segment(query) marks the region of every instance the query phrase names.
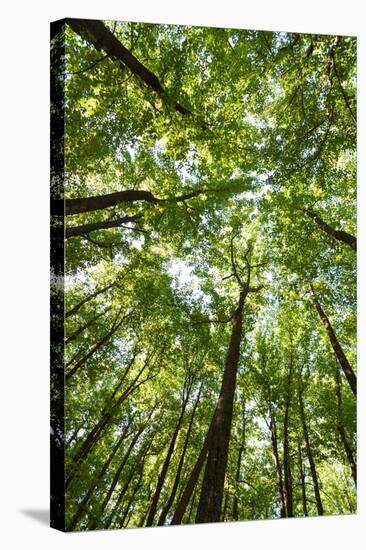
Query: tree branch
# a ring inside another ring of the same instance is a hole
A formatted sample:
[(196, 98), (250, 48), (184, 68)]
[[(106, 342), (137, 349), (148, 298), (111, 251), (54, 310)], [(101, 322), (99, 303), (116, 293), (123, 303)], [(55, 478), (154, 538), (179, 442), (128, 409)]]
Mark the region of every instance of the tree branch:
[[(136, 77), (143, 81), (146, 85), (161, 97), (166, 97), (167, 93), (158, 77), (138, 60), (115, 36), (102, 22), (97, 20), (77, 19), (67, 19), (67, 22), (71, 29), (94, 46), (98, 50), (104, 50), (110, 58), (118, 61), (122, 68), (128, 67)], [(191, 111), (177, 101), (174, 105), (174, 109), (182, 115), (192, 115)], [(201, 124), (202, 129), (206, 129), (207, 125), (203, 121)]]

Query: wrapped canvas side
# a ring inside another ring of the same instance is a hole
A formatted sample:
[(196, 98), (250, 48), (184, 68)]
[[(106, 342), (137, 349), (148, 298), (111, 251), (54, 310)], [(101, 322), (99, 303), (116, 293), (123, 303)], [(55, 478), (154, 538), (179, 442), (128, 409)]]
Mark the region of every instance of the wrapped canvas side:
[(51, 479), (50, 522), (52, 527), (64, 531), (65, 521), (64, 460), (64, 219), (63, 215), (55, 215), (52, 205), (54, 200), (64, 199), (64, 90), (63, 71), (65, 60), (64, 20), (51, 23), (51, 47), (50, 51), (51, 71), (50, 124), (51, 128), (50, 159), (50, 188), (51, 210), (50, 237), (51, 241), (50, 260), (50, 306), (51, 312), (50, 323), (51, 343), (50, 350), (51, 372), (51, 438), (50, 443)]

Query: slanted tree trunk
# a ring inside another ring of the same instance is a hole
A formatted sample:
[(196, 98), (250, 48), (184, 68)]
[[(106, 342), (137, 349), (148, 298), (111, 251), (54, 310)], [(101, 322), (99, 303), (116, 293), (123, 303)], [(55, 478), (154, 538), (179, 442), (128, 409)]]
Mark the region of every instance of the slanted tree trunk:
[(298, 447), (299, 467), (301, 484), (302, 496), (302, 500), (304, 516), (308, 516), (307, 502), (306, 489), (306, 476), (303, 464), (302, 453), (300, 441), (298, 443)]
[(238, 454), (235, 479), (236, 483), (236, 489), (233, 501), (232, 514), (234, 520), (239, 520), (239, 503), (238, 490), (240, 486), (241, 478), (240, 480), (241, 472), (241, 466), (243, 453), (244, 453), (246, 437), (246, 423), (245, 404), (245, 400), (243, 403), (242, 430), (240, 444)]
[(103, 479), (106, 472), (115, 455), (121, 446), (124, 441), (129, 428), (131, 421), (125, 427), (121, 435), (104, 464), (102, 468), (97, 475), (94, 481), (78, 506), (76, 512), (70, 522), (68, 526), (68, 531), (73, 531), (79, 522), (84, 513), (86, 512), (88, 504), (96, 488)]
[(154, 521), (159, 499), (168, 470), (174, 452), (176, 440), (181, 427), (192, 387), (192, 383), (189, 383), (188, 388), (185, 388), (184, 393), (181, 410), (179, 417), (174, 430), (173, 434), (165, 459), (160, 473), (158, 479), (157, 485), (152, 500), (146, 523), (146, 526), (152, 526)]
[(137, 352), (135, 352), (132, 359), (126, 367), (122, 376), (106, 405), (101, 412), (101, 417), (86, 437), (78, 449), (73, 457), (73, 467), (66, 480), (66, 488), (68, 488), (80, 466), (86, 459), (91, 450), (104, 432), (111, 424), (115, 416), (116, 411), (119, 410), (121, 404), (142, 384), (138, 381), (148, 364), (149, 356), (135, 378), (121, 394), (117, 399), (115, 397), (122, 387), (124, 381), (134, 362)]
[(129, 499), (126, 507), (122, 515), (120, 523), (120, 528), (122, 528), (128, 525), (129, 520), (127, 521), (126, 521), (133, 502), (134, 502), (135, 497), (139, 490), (142, 484), (143, 474), (143, 468), (144, 467), (140, 468), (140, 473), (136, 484)]
[(188, 505), (191, 498), (196, 489), (196, 487), (200, 474), (206, 458), (207, 454), (213, 431), (215, 415), (214, 413), (200, 452), (196, 460), (196, 462), (189, 477), (184, 490), (179, 500), (171, 522), (172, 525), (180, 524), (182, 521)]
[(158, 521), (158, 526), (164, 525), (166, 518), (171, 507), (174, 501), (178, 488), (181, 474), (190, 437), (193, 426), (194, 417), (199, 403), (201, 394), (202, 384), (197, 395), (193, 408), (183, 447), (181, 453), (173, 486), (169, 497), (165, 504)]
[(137, 441), (145, 429), (146, 425), (140, 428), (136, 433), (131, 441), (129, 446), (120, 463), (120, 464), (115, 473), (106, 495), (102, 502), (98, 511), (98, 515), (99, 516), (95, 515), (88, 524), (87, 528), (91, 530), (95, 529), (102, 518), (103, 513), (105, 509), (108, 504), (111, 497), (117, 484), (120, 479), (122, 472)]
[(117, 500), (111, 512), (104, 522), (103, 525), (103, 529), (107, 529), (109, 528), (117, 513), (119, 507), (123, 501), (123, 499), (134, 477), (135, 473), (137, 469), (137, 464), (138, 458), (136, 457), (136, 461), (132, 467), (127, 479), (120, 492)]
[(141, 453), (141, 455), (136, 457), (127, 480), (119, 494), (118, 498), (114, 506), (112, 511), (104, 523), (104, 529), (108, 529), (115, 517), (126, 493), (135, 475), (136, 471), (140, 472), (139, 473), (139, 479), (142, 479), (144, 469), (144, 465), (146, 457), (151, 446), (153, 442), (153, 438), (151, 438), (145, 446)]
[(324, 513), (323, 506), (320, 494), (318, 477), (312, 450), (311, 447), (304, 406), (303, 395), (301, 384), (300, 380), (298, 390), (299, 404), (300, 414), (306, 448), (313, 484), (314, 492), (317, 508), (318, 514), (323, 515)]
[(224, 521), (223, 522), (226, 520), (227, 512), (229, 505), (229, 494), (227, 490), (225, 490), (224, 493), (224, 502), (221, 515), (220, 521)]
[(138, 219), (142, 217), (142, 214), (137, 214), (135, 215), (119, 217), (111, 220), (100, 221), (92, 223), (87, 223), (82, 225), (67, 227), (65, 230), (65, 237), (66, 239), (79, 236), (84, 236), (94, 231), (118, 227), (122, 227), (124, 224), (137, 221)]
[(242, 281), (235, 258), (233, 243), (236, 233), (231, 238), (230, 248), (232, 269), (233, 273), (229, 276), (234, 276), (238, 283), (240, 290), (238, 305), (231, 318), (232, 327), (230, 341), (226, 357), (219, 398), (200, 454), (173, 517), (172, 524), (180, 523), (182, 519), (190, 498), (198, 480), (200, 472), (207, 456), (206, 464), (196, 516), (196, 522), (212, 522), (220, 520), (222, 501), (229, 446), (237, 372), (240, 353), (240, 347), (242, 335), (243, 311), (245, 300), (249, 292), (257, 292), (262, 289), (263, 285), (256, 287), (250, 287), (251, 273), (251, 266), (249, 260), (251, 247), (249, 247), (244, 257), (246, 272), (246, 281)]
[(127, 318), (132, 314), (129, 312), (120, 319), (118, 314), (114, 321), (111, 328), (95, 346), (84, 356), (78, 361), (77, 361), (73, 367), (66, 371), (66, 376), (65, 374), (66, 381), (69, 381), (82, 366), (98, 351), (105, 345), (122, 325)]
[(98, 319), (106, 314), (111, 308), (110, 306), (103, 311), (92, 317), (88, 322), (81, 326), (76, 330), (69, 336), (67, 338), (65, 341), (66, 346), (68, 344), (75, 339), (86, 330), (92, 326)]
[(188, 524), (192, 523), (192, 520), (193, 512), (195, 504), (197, 491), (198, 489), (198, 485), (196, 485), (193, 492), (192, 496), (191, 503), (188, 513), (187, 522)]
[(272, 450), (275, 464), (276, 472), (277, 485), (280, 499), (280, 517), (285, 519), (286, 515), (286, 503), (284, 485), (283, 480), (282, 467), (280, 459), (278, 445), (277, 428), (276, 423), (273, 412), (271, 403), (269, 404), (270, 420), (270, 427)]
[[(103, 50), (113, 60), (117, 60), (122, 68), (128, 67), (133, 74), (161, 97), (165, 96), (166, 92), (158, 77), (138, 60), (114, 35), (101, 21), (91, 20), (67, 19), (68, 25), (79, 35), (93, 45), (98, 50)], [(174, 107), (176, 111), (183, 115), (191, 115), (191, 111), (178, 102), (175, 102)], [(201, 122), (202, 129), (206, 129), (206, 124)]]
[[(154, 205), (159, 204), (175, 204), (186, 201), (203, 194), (216, 193), (222, 192), (222, 189), (197, 189), (178, 196), (162, 199), (154, 196), (150, 191), (142, 190), (127, 190), (96, 196), (76, 198), (62, 200), (56, 199), (51, 203), (52, 215), (74, 215), (83, 213), (92, 212), (118, 206), (122, 204), (128, 204), (136, 202), (147, 202)], [(81, 232), (84, 234), (94, 230), (90, 225), (88, 231), (88, 224), (82, 226), (70, 227), (66, 236), (75, 236)], [(115, 226), (114, 224), (108, 225), (109, 222), (98, 222), (96, 229), (106, 228)], [(141, 217), (141, 214), (131, 215), (123, 221), (135, 221)], [(76, 229), (76, 227), (81, 227), (85, 229)], [(99, 224), (106, 224), (103, 227)]]
[(337, 423), (337, 427), (351, 470), (353, 479), (356, 487), (357, 485), (357, 467), (353, 451), (349, 442), (347, 436), (344, 426), (342, 406), (341, 383), (341, 379), (339, 374), (339, 370), (337, 367), (336, 372), (336, 382), (337, 404), (338, 414)]
[(310, 210), (304, 209), (303, 212), (310, 218), (320, 227), (322, 231), (334, 240), (342, 242), (350, 246), (355, 252), (357, 249), (357, 240), (355, 236), (345, 231), (341, 230), (336, 230), (322, 219), (319, 215), (314, 212)]
[(329, 320), (321, 306), (312, 284), (310, 284), (313, 296), (314, 302), (320, 318), (326, 330), (329, 339), (337, 359), (341, 367), (353, 393), (356, 397), (357, 393), (357, 378), (336, 336), (332, 326)]
[(65, 314), (65, 318), (68, 318), (77, 313), (81, 307), (92, 299), (105, 292), (111, 288), (116, 284), (116, 280), (114, 282), (106, 286), (101, 289), (96, 290), (96, 291), (82, 300), (78, 303), (70, 310)]
[(286, 507), (287, 517), (294, 517), (293, 508), (293, 490), (291, 466), (289, 443), (289, 416), (291, 401), (292, 384), (293, 362), (293, 351), (291, 347), (290, 356), (290, 361), (287, 378), (287, 392), (285, 405), (284, 424), (283, 461), (284, 459), (284, 483), (286, 502)]
[(240, 294), (238, 305), (232, 317), (232, 328), (229, 346), (226, 358), (220, 393), (214, 417), (213, 430), (208, 450), (207, 460), (196, 517), (196, 523), (215, 522), (220, 520), (221, 509), (230, 438), (236, 380), (240, 351), (240, 345), (242, 336), (243, 308), (248, 291), (246, 287)]

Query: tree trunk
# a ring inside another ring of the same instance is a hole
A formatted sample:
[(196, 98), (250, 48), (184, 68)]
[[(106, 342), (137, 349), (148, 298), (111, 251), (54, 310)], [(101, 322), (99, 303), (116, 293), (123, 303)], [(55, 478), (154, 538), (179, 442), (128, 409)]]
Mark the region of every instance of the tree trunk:
[(104, 337), (84, 356), (70, 369), (66, 373), (65, 377), (66, 381), (69, 381), (71, 377), (75, 375), (75, 374), (80, 368), (82, 366), (99, 350), (105, 345), (121, 326), (126, 319), (131, 313), (127, 313), (120, 321), (117, 321), (119, 314), (113, 323), (112, 327)]
[(136, 457), (135, 462), (122, 489), (119, 494), (118, 498), (111, 512), (103, 524), (103, 529), (108, 529), (116, 515), (119, 507), (122, 502), (125, 495), (134, 477), (138, 464), (138, 457)]
[[(217, 193), (221, 191), (220, 189), (198, 189), (176, 197), (171, 197), (167, 199), (161, 199), (154, 196), (151, 192), (143, 190), (125, 190), (103, 195), (60, 200), (53, 200), (51, 205), (53, 215), (64, 215), (64, 207), (65, 209), (65, 215), (73, 215), (95, 211), (118, 206), (121, 204), (127, 204), (140, 201), (147, 202), (151, 204), (174, 204), (182, 202), (206, 193)], [(79, 234), (85, 234), (96, 229), (114, 227), (116, 220), (96, 222), (97, 225), (93, 224), (88, 224), (67, 228), (66, 237), (76, 236)], [(135, 221), (143, 215), (137, 214), (120, 218), (125, 221)]]
[(226, 519), (227, 512), (229, 505), (229, 494), (227, 490), (225, 490), (224, 493), (224, 501), (223, 505), (222, 510), (220, 521), (224, 522)]
[(277, 429), (275, 419), (273, 413), (271, 403), (270, 406), (270, 426), (272, 449), (275, 463), (276, 471), (277, 485), (279, 493), (280, 501), (280, 517), (285, 519), (286, 515), (286, 503), (284, 487), (282, 471), (282, 467), (279, 455), (278, 444)]
[[(135, 486), (128, 502), (125, 510), (122, 515), (122, 517), (120, 523), (120, 528), (123, 528), (127, 519), (129, 512), (135, 497), (140, 488), (142, 484), (143, 473), (143, 469), (142, 468)], [(128, 524), (128, 520), (126, 524), (127, 526)]]
[(183, 447), (181, 453), (173, 486), (169, 497), (162, 511), (158, 521), (158, 526), (164, 525), (167, 515), (174, 501), (178, 488), (181, 474), (189, 441), (190, 439), (195, 414), (200, 400), (202, 385), (202, 383), (194, 404), (192, 412)]
[(193, 492), (191, 501), (191, 505), (188, 513), (187, 522), (189, 524), (191, 523), (191, 519), (193, 514), (193, 511), (195, 503), (198, 486), (196, 485)]
[(103, 311), (93, 317), (86, 323), (69, 336), (67, 338), (65, 341), (66, 346), (69, 343), (74, 340), (88, 328), (94, 324), (96, 320), (97, 320), (108, 312), (111, 308), (110, 306)]
[(195, 492), (197, 483), (203, 466), (205, 461), (213, 432), (214, 421), (215, 419), (215, 414), (214, 414), (207, 432), (200, 452), (197, 458), (195, 465), (187, 482), (184, 490), (179, 500), (170, 525), (176, 525), (181, 523), (192, 495)]
[(181, 411), (177, 422), (175, 428), (163, 465), (160, 473), (158, 479), (157, 485), (154, 493), (149, 512), (146, 523), (146, 526), (152, 526), (154, 521), (159, 499), (172, 457), (174, 452), (176, 440), (182, 424), (192, 385), (190, 384), (183, 399), (182, 404)]
[(287, 380), (287, 394), (285, 406), (284, 423), (284, 438), (283, 449), (284, 471), (284, 483), (286, 502), (286, 507), (287, 517), (294, 517), (293, 508), (293, 493), (292, 480), (291, 465), (289, 445), (289, 414), (291, 402), (291, 394), (292, 388), (291, 388), (293, 365), (293, 351), (291, 348), (290, 357), (290, 362)]
[(68, 318), (77, 313), (81, 307), (92, 299), (100, 294), (105, 292), (111, 288), (116, 284), (116, 280), (114, 282), (101, 289), (99, 289), (93, 293), (82, 300), (77, 304), (70, 310), (65, 314), (65, 318)]
[(334, 240), (342, 242), (346, 244), (356, 251), (357, 249), (357, 240), (355, 236), (351, 234), (341, 230), (337, 230), (328, 224), (313, 211), (304, 209), (303, 212), (317, 224), (322, 230), (325, 233), (329, 236)]
[(143, 201), (151, 203), (157, 203), (161, 201), (154, 197), (151, 192), (143, 190), (125, 190), (123, 191), (102, 195), (89, 197), (66, 199), (65, 201), (60, 201), (54, 200), (52, 206), (54, 215), (59, 215), (60, 206), (59, 202), (65, 205), (65, 215), (72, 215), (100, 210), (120, 205), (121, 204)]
[(82, 462), (84, 462), (86, 458), (95, 444), (100, 439), (101, 435), (110, 425), (114, 418), (115, 411), (119, 409), (121, 404), (139, 387), (140, 383), (137, 383), (147, 365), (147, 360), (135, 378), (116, 400), (113, 399), (121, 388), (124, 381), (134, 362), (137, 353), (135, 352), (131, 360), (125, 369), (121, 378), (103, 410), (102, 410), (100, 419), (89, 433), (80, 446), (73, 457), (73, 468), (66, 481), (66, 488), (68, 488), (78, 469)]
[(314, 302), (320, 318), (325, 328), (337, 359), (342, 368), (346, 378), (354, 395), (357, 396), (357, 378), (350, 364), (347, 359), (339, 342), (336, 336), (332, 326), (321, 306), (314, 289), (312, 284), (310, 284), (314, 300)]
[(320, 494), (318, 478), (317, 472), (311, 447), (310, 442), (305, 413), (302, 390), (300, 380), (298, 394), (299, 398), (299, 402), (300, 414), (306, 448), (313, 484), (315, 498), (317, 507), (318, 515), (323, 515), (324, 513), (323, 507)]
[(238, 305), (232, 317), (232, 329), (230, 342), (227, 354), (220, 393), (214, 417), (213, 431), (208, 450), (207, 460), (196, 517), (196, 523), (213, 522), (220, 521), (221, 509), (230, 438), (236, 380), (240, 351), (240, 346), (242, 334), (242, 319), (244, 303), (248, 292), (247, 288), (241, 291)]
[(307, 517), (308, 515), (307, 503), (306, 488), (306, 478), (305, 471), (303, 465), (301, 446), (300, 441), (298, 444), (299, 470), (300, 472), (301, 485), (302, 493), (302, 500), (304, 516)]
[(82, 516), (85, 512), (88, 504), (99, 482), (103, 479), (106, 472), (115, 455), (121, 446), (125, 438), (129, 428), (130, 422), (124, 429), (121, 436), (113, 448), (108, 458), (105, 462), (102, 468), (97, 475), (93, 483), (79, 504), (76, 512), (70, 522), (68, 526), (68, 531), (73, 531), (80, 520)]
[[(159, 80), (157, 76), (146, 67), (127, 49), (101, 21), (89, 20), (67, 19), (68, 25), (78, 34), (84, 39), (93, 44), (97, 50), (103, 50), (113, 60), (118, 60), (122, 68), (127, 66), (133, 74), (145, 83), (152, 90), (162, 97), (166, 95), (165, 89)], [(189, 110), (178, 102), (175, 102), (174, 107), (176, 111), (183, 115), (192, 115)], [(205, 129), (206, 125), (202, 122), (202, 128)]]
[(108, 529), (117, 513), (119, 507), (122, 502), (125, 495), (134, 476), (136, 471), (140, 471), (140, 477), (142, 480), (145, 459), (153, 441), (153, 437), (144, 448), (140, 456), (136, 457), (135, 461), (128, 478), (121, 491), (116, 502), (112, 511), (107, 519), (104, 524), (104, 529)]
[(137, 215), (126, 216), (104, 221), (100, 221), (92, 223), (87, 223), (83, 225), (67, 227), (65, 230), (65, 237), (66, 239), (79, 236), (87, 235), (94, 231), (111, 228), (123, 226), (125, 223), (134, 222), (143, 216), (140, 214), (135, 214)]
[(110, 499), (119, 480), (121, 476), (122, 472), (137, 441), (145, 429), (146, 425), (139, 429), (133, 438), (126, 452), (123, 457), (121, 462), (114, 475), (106, 495), (98, 511), (98, 517), (94, 516), (88, 524), (88, 530), (92, 530), (96, 528)]
[(341, 381), (338, 368), (336, 370), (336, 391), (337, 395), (338, 415), (337, 427), (350, 466), (355, 486), (357, 486), (357, 467), (353, 452), (348, 440), (344, 426), (343, 417), (342, 406), (341, 385)]
[(235, 480), (236, 482), (236, 490), (233, 501), (232, 514), (234, 520), (239, 521), (239, 502), (238, 491), (240, 484), (240, 478), (242, 457), (244, 452), (246, 436), (246, 425), (245, 406), (245, 402), (244, 400), (243, 405), (242, 431), (237, 461), (236, 474)]

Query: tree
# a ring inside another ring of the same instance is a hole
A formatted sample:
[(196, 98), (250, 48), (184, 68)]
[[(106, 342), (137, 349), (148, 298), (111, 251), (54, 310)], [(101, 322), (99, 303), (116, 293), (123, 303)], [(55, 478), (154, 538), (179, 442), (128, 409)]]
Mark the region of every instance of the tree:
[[(69, 530), (305, 516), (354, 512), (356, 507), (356, 139), (356, 39), (348, 37), (69, 19), (53, 27), (52, 160), (51, 232), (53, 245), (66, 252), (64, 267), (54, 254), (53, 297), (54, 310), (53, 387), (61, 388), (53, 402), (53, 449), (57, 464), (65, 454), (65, 500), (62, 482), (54, 483), (53, 509), (59, 527)], [(60, 329), (65, 316), (65, 333)]]

